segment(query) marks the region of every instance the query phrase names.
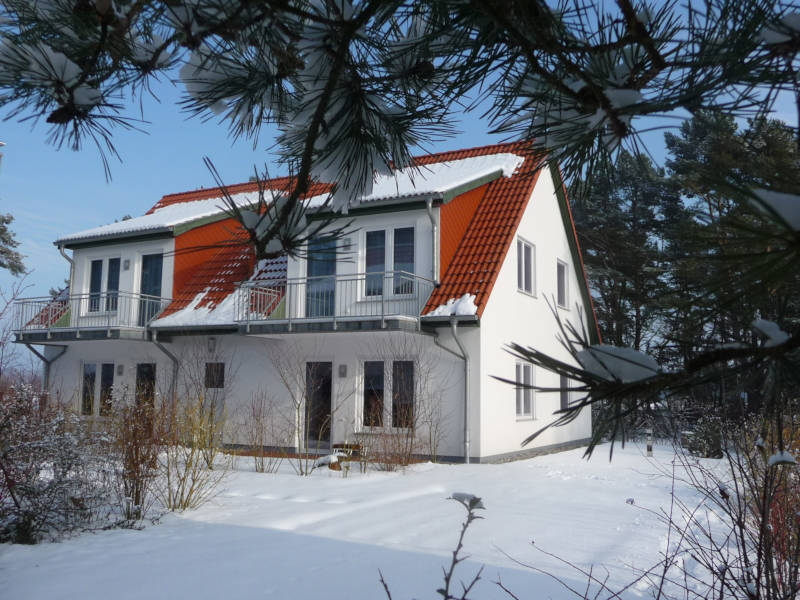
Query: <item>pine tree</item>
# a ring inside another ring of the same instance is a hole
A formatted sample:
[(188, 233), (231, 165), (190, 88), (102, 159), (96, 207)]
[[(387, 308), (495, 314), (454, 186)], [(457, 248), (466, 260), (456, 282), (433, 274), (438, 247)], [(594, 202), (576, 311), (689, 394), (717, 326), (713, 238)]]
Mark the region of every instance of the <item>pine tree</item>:
[(16, 249), (19, 244), (9, 226), (13, 221), (13, 216), (9, 214), (0, 214), (0, 267), (8, 270), (14, 275), (19, 275), (25, 272), (22, 255)]

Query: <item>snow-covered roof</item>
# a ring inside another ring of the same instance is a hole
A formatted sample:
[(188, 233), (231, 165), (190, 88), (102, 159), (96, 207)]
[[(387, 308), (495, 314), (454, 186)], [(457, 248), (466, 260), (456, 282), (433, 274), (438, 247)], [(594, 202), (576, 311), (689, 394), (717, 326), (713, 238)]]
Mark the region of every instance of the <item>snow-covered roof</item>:
[(524, 161), (524, 157), (509, 153), (500, 153), (472, 157), (456, 160), (434, 163), (417, 167), (411, 167), (395, 171), (393, 176), (379, 176), (374, 183), (372, 193), (359, 200), (364, 203), (393, 198), (433, 194), (445, 194), (458, 190), (475, 181), (483, 181), (501, 176), (510, 177)]
[[(495, 153), (433, 163), (400, 169), (390, 176), (384, 175), (377, 176), (370, 193), (352, 204), (369, 203), (386, 200), (435, 195), (442, 197), (463, 192), (466, 187), (480, 185), (501, 176), (510, 177), (524, 161), (524, 157), (508, 152)], [(160, 203), (145, 215), (69, 234), (58, 238), (55, 243), (61, 244), (108, 238), (121, 238), (154, 233), (171, 233), (175, 227), (210, 217), (221, 216), (225, 213), (223, 198), (218, 196), (164, 204)], [(254, 205), (258, 199), (257, 191), (231, 193), (231, 198), (241, 207)], [(329, 198), (327, 193), (318, 194), (307, 199), (308, 208), (320, 208)]]
[[(222, 196), (213, 198), (173, 204), (155, 210), (142, 216), (129, 219), (63, 236), (56, 240), (56, 244), (72, 243), (90, 239), (122, 237), (152, 233), (171, 232), (175, 227), (205, 218), (224, 214), (225, 210)], [(239, 193), (231, 196), (238, 206), (242, 207), (254, 205), (258, 199), (257, 193)]]

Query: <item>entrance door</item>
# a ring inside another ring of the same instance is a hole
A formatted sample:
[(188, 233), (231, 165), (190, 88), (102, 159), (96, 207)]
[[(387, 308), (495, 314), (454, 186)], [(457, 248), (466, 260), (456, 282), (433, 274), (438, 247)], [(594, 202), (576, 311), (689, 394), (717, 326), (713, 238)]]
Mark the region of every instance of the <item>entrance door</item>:
[(161, 289), (163, 258), (163, 254), (143, 255), (140, 288), (140, 292), (141, 296), (139, 306), (138, 326), (144, 326), (157, 315), (160, 309), (162, 288)]
[(336, 240), (331, 238), (318, 238), (309, 242), (307, 262), (307, 274), (308, 278), (306, 298), (306, 317), (332, 317), (335, 313), (335, 284), (336, 262)]
[(306, 367), (306, 404), (307, 450), (312, 450), (321, 445), (327, 446), (330, 441), (331, 418), (332, 382), (332, 362), (307, 362)]

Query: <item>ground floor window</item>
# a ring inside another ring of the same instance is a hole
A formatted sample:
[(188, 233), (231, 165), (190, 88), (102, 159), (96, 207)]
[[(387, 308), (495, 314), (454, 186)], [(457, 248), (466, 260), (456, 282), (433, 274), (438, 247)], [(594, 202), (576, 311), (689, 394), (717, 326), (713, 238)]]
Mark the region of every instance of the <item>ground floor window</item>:
[[(107, 416), (111, 414), (113, 400), (112, 396), (114, 379), (115, 363), (84, 363), (81, 400), (81, 414), (87, 416), (97, 413), (101, 416)], [(95, 399), (99, 399), (99, 403), (95, 403)], [(100, 375), (98, 382), (98, 370)]]
[(138, 404), (148, 404), (154, 407), (155, 398), (156, 380), (156, 364), (152, 363), (142, 363), (137, 364), (136, 375), (136, 400)]
[(523, 362), (517, 362), (515, 378), (516, 384), (516, 416), (519, 418), (534, 418), (534, 404), (533, 390), (530, 386), (534, 384), (534, 373), (532, 364)]
[[(363, 373), (363, 425), (369, 427), (377, 427), (412, 428), (414, 423), (414, 361), (402, 360), (395, 361), (365, 361)], [(386, 406), (386, 390), (391, 390), (391, 406)]]

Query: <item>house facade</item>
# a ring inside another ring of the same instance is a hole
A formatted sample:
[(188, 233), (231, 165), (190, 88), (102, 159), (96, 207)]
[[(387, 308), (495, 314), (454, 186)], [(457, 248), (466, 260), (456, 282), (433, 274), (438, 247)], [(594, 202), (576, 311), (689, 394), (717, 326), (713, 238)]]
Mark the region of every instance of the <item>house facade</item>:
[[(309, 220), (321, 219), (332, 231), (346, 223), (343, 234), (331, 238), (324, 227), (299, 255), (257, 262), (238, 225), (222, 208), (221, 190), (215, 188), (165, 196), (144, 216), (61, 237), (55, 242), (70, 265), (69, 289), (56, 298), (24, 299), (16, 304), (16, 338), (43, 358), (50, 397), (70, 403), (87, 418), (104, 419), (114, 401), (124, 397), (155, 398), (169, 394), (211, 396), (227, 417), (226, 442), (248, 444), (248, 426), (257, 407), (268, 410), (274, 426), (270, 445), (325, 452), (333, 444), (414, 438), (416, 454), (454, 460), (482, 461), (582, 444), (591, 434), (591, 418), (588, 409), (566, 426), (549, 429), (523, 450), (519, 442), (554, 419), (553, 412), (573, 400), (566, 392), (536, 392), (501, 380), (558, 388), (564, 385), (557, 375), (518, 361), (504, 349), (511, 342), (532, 346), (568, 361), (572, 359), (557, 340), (558, 327), (552, 309), (597, 341), (597, 329), (573, 224), (560, 178), (524, 144), (504, 144), (419, 157), (411, 168), (377, 179), (370, 195), (351, 201), (349, 213), (332, 219), (322, 202), (328, 187), (316, 183), (306, 198)], [(237, 205), (248, 208), (257, 201), (258, 183), (244, 183), (226, 188)], [(261, 184), (278, 193), (292, 183), (284, 177)]]

